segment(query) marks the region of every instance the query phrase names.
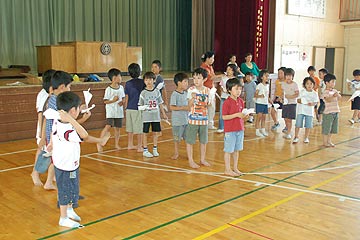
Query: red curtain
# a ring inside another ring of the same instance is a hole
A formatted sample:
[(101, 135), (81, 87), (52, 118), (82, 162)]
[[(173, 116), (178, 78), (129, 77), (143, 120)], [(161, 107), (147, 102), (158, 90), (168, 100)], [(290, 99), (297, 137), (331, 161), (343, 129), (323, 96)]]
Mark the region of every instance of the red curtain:
[(269, 7), (269, 0), (224, 0), (215, 0), (215, 19), (214, 40), (215, 60), (214, 67), (216, 71), (224, 71), (227, 63), (228, 63), (230, 54), (235, 54), (237, 57), (237, 63), (240, 65), (244, 60), (245, 54), (249, 52), (253, 53), (253, 59), (260, 69), (266, 67), (267, 52)]

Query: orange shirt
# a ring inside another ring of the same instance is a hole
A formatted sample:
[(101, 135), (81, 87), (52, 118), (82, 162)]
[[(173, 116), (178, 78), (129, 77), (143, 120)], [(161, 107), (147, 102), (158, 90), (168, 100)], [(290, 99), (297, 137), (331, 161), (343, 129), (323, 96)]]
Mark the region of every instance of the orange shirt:
[(309, 76), (311, 77), (314, 79), (315, 83), (314, 90), (317, 91), (318, 91), (318, 89), (320, 85), (320, 79), (318, 77), (314, 76), (312, 77), (313, 76)]
[(205, 86), (211, 89), (213, 86), (213, 80), (211, 78), (216, 75), (215, 74), (213, 67), (208, 65), (204, 62), (199, 66), (204, 69), (208, 72), (208, 76), (204, 83), (204, 87)]

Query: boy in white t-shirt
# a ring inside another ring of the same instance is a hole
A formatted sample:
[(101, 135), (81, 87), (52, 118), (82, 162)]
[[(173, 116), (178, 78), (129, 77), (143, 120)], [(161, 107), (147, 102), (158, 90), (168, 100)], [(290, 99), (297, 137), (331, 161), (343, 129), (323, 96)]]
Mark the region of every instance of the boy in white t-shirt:
[(300, 90), (299, 97), (297, 100), (297, 108), (296, 113), (297, 111), (295, 130), (295, 135), (292, 143), (297, 143), (299, 140), (299, 134), (300, 128), (305, 127), (305, 132), (304, 143), (309, 143), (309, 139), (310, 129), (313, 128), (314, 107), (318, 102), (318, 95), (314, 88), (316, 83), (312, 77), (306, 77), (303, 81), (303, 85), (304, 89)]
[[(108, 133), (112, 127), (114, 128), (115, 142), (115, 148), (119, 150), (121, 149), (119, 145), (120, 133), (120, 129), (122, 126), (122, 121), (124, 117), (123, 105), (125, 98), (125, 94), (123, 86), (120, 84), (122, 79), (120, 69), (113, 68), (108, 71), (108, 77), (112, 82), (110, 86), (105, 89), (104, 101), (106, 110), (106, 124), (104, 128), (101, 133), (100, 137), (104, 137)], [(97, 148), (99, 152), (103, 151), (103, 147), (97, 143)]]
[(82, 226), (78, 222), (82, 220), (75, 212), (72, 206), (77, 204), (79, 197), (79, 176), (80, 154), (80, 142), (84, 141), (98, 143), (102, 145), (106, 144), (109, 136), (101, 138), (95, 138), (87, 134), (87, 132), (76, 120), (80, 112), (80, 105), (81, 101), (78, 95), (72, 92), (63, 92), (57, 96), (57, 109), (59, 110), (60, 120), (54, 120), (51, 137), (52, 156), (55, 172), (56, 181), (58, 190), (58, 199), (60, 207), (60, 216), (59, 225), (65, 227), (74, 228)]

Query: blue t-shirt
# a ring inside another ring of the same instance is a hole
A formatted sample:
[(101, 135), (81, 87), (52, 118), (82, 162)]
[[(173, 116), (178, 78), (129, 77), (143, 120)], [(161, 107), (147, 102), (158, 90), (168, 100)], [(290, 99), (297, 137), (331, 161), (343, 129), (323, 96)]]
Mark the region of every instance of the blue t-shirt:
[(141, 91), (144, 89), (145, 85), (143, 80), (138, 78), (134, 79), (132, 79), (125, 84), (125, 95), (128, 95), (128, 98), (127, 109), (138, 110), (138, 106), (139, 98)]

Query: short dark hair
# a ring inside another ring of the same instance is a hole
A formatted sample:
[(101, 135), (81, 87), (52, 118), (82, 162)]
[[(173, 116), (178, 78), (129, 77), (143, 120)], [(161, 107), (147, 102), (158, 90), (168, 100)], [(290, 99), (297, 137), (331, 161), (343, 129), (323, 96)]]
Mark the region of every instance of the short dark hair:
[(196, 68), (193, 72), (192, 76), (198, 75), (202, 75), (205, 80), (208, 76), (208, 73), (205, 69), (201, 68)]
[(253, 76), (253, 73), (249, 71), (245, 73), (245, 77), (246, 76), (248, 75)]
[(245, 58), (249, 56), (253, 56), (253, 54), (249, 52), (247, 54), (246, 52)]
[(146, 72), (143, 76), (144, 81), (146, 78), (149, 79), (154, 79), (155, 81), (156, 77), (155, 74), (152, 72)]
[(236, 86), (241, 86), (241, 83), (239, 79), (235, 78), (230, 78), (232, 79), (228, 79), (226, 83), (226, 88), (227, 92), (230, 92), (233, 87)]
[(162, 66), (161, 62), (159, 61), (161, 60), (155, 60), (151, 62), (153, 63), (151, 64), (155, 64), (158, 65), (159, 68), (163, 67)]
[(291, 68), (286, 68), (285, 72), (284, 72), (286, 77), (286, 75), (292, 75), (293, 78), (295, 74), (295, 71)]
[(307, 70), (308, 74), (310, 71), (316, 71), (315, 67), (313, 66), (309, 66)]
[(188, 75), (184, 73), (180, 72), (182, 73), (177, 73), (174, 77), (174, 82), (176, 86), (178, 86), (178, 82), (182, 82), (184, 79), (188, 79)]
[(280, 70), (283, 71), (285, 74), (286, 68), (287, 67), (281, 67), (277, 70), (280, 71)]
[(259, 82), (262, 82), (262, 77), (266, 74), (270, 72), (266, 69), (264, 69), (260, 71), (259, 74)]
[(332, 80), (336, 80), (336, 76), (330, 73), (329, 73), (324, 76), (324, 80), (325, 84), (326, 82), (330, 82)]
[(311, 77), (305, 77), (303, 81), (303, 87), (305, 88), (306, 83), (307, 81), (311, 81), (315, 87), (315, 82), (313, 78)]
[(238, 70), (238, 66), (234, 64), (228, 64), (227, 67), (230, 67), (232, 69), (234, 77), (235, 76), (241, 75), (240, 74), (240, 72)]
[(51, 81), (52, 77), (56, 71), (57, 70), (52, 69), (48, 69), (50, 70), (45, 71), (42, 76), (42, 84), (43, 90), (44, 88), (46, 92), (49, 93), (49, 89), (51, 86)]
[(67, 112), (68, 112), (74, 107), (76, 108), (80, 106), (81, 102), (81, 100), (79, 96), (73, 92), (69, 91), (65, 92), (64, 92), (58, 95), (56, 101), (57, 109), (59, 110), (63, 110)]
[(321, 72), (325, 75), (328, 74), (328, 70), (326, 68), (322, 68), (318, 71)]
[(131, 63), (128, 67), (128, 71), (130, 76), (133, 78), (137, 78), (139, 77), (141, 72), (140, 67), (140, 65), (136, 63)]
[(113, 77), (115, 77), (119, 75), (121, 75), (121, 71), (120, 70), (116, 68), (113, 68), (109, 70), (107, 74), (109, 79), (112, 81), (113, 79)]
[(54, 90), (56, 89), (63, 84), (65, 85), (65, 87), (70, 84), (73, 80), (70, 74), (66, 72), (62, 71), (56, 71), (53, 75), (51, 79), (51, 85)]
[(355, 69), (353, 72), (353, 76), (355, 77), (356, 76), (360, 76), (360, 69)]
[(201, 57), (201, 59), (204, 63), (206, 59), (209, 58), (210, 58), (215, 55), (214, 51), (209, 51), (205, 52)]

